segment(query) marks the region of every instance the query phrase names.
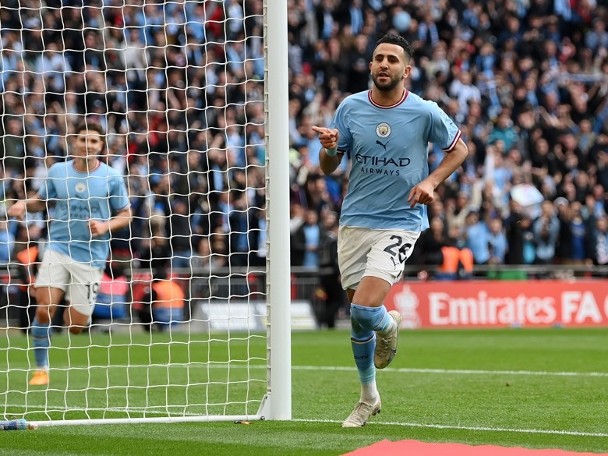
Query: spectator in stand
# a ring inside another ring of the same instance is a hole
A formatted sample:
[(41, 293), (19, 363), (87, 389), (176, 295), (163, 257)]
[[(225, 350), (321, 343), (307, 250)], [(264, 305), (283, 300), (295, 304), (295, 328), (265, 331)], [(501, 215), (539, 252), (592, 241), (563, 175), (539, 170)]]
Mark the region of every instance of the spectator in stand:
[(349, 53), (349, 59), (348, 72), (346, 86), (345, 88), (347, 93), (355, 93), (369, 88), (370, 81), (369, 74), (369, 57), (370, 45), (369, 36), (362, 34), (360, 34), (355, 37), (353, 46)]
[(326, 240), (327, 234), (324, 227), (319, 224), (319, 217), (316, 211), (312, 209), (307, 209), (304, 218), (304, 222), (295, 232), (292, 238), (292, 264), (309, 268), (319, 268), (319, 261), (320, 251)]
[(480, 219), (480, 214), (477, 212), (470, 212), (467, 218), (467, 226), (465, 230), (466, 234), (466, 247), (472, 251), (475, 264), (484, 265), (488, 264), (492, 256), (490, 249), (490, 231), (487, 223), (482, 219)]
[(290, 233), (292, 237), (297, 230), (301, 227), (304, 222), (304, 218), (305, 212), (304, 208), (298, 203), (292, 201), (290, 207)]
[(322, 217), (321, 226), (325, 233), (319, 255), (319, 274), (321, 287), (324, 297), (325, 305), (318, 318), (319, 325), (333, 330), (336, 326), (336, 320), (340, 311), (345, 311), (347, 301), (346, 294), (341, 285), (337, 251), (337, 237), (339, 226), (336, 212), (329, 212), (327, 211), (322, 213)]
[(500, 217), (495, 216), (491, 218), (488, 224), (489, 235), (488, 242), (488, 249), (490, 257), (487, 263), (494, 265), (500, 265), (505, 263), (505, 258), (507, 250), (507, 243), (506, 236), (503, 229), (503, 223)]
[(252, 210), (249, 222), (249, 233), (248, 237), (249, 241), (249, 266), (265, 266), (268, 251), (267, 240), (267, 214), (265, 209), (261, 208), (256, 208)]
[(106, 266), (99, 285), (99, 290), (91, 318), (92, 320), (92, 325), (96, 325), (103, 321), (106, 323), (102, 330), (110, 330), (109, 324), (114, 323), (128, 315), (128, 301), (129, 283), (124, 271), (124, 267), (117, 262), (108, 262)]
[(221, 266), (222, 268), (223, 264), (219, 265), (212, 261), (211, 254), (210, 242), (208, 236), (202, 236), (199, 241), (196, 252), (192, 259), (192, 266), (195, 274), (204, 273), (200, 270), (206, 270), (211, 271)]
[(193, 245), (192, 226), (190, 221), (189, 208), (185, 199), (177, 197), (172, 199), (171, 204), (170, 216), (167, 224), (169, 241), (171, 249), (171, 268), (191, 268), (190, 260), (195, 249)]
[(2, 141), (0, 143), (0, 157), (2, 157), (3, 167), (7, 170), (9, 174), (14, 175), (17, 173), (23, 174), (24, 170), (25, 147), (23, 138), (25, 137), (22, 120), (19, 116), (7, 115), (3, 117)]
[(505, 258), (505, 264), (512, 265), (518, 265), (533, 264), (535, 257), (535, 247), (533, 242), (532, 223), (531, 217), (522, 209), (521, 205), (513, 200), (511, 200), (510, 213), (505, 222), (505, 233), (507, 245), (507, 252)]
[(598, 53), (602, 49), (608, 49), (608, 32), (606, 29), (606, 24), (605, 20), (599, 17), (595, 17), (592, 22), (592, 29), (588, 31), (585, 37), (585, 43), (586, 47), (590, 49), (594, 54)]
[(431, 276), (435, 279), (440, 280), (455, 280), (462, 277), (469, 277), (472, 273), (474, 260), (472, 251), (466, 247), (462, 248), (458, 245), (457, 239), (452, 238), (446, 230), (443, 219), (439, 217), (433, 217), (430, 221), (430, 228), (422, 233), (419, 241), (420, 245), (419, 254), (422, 258), (417, 260), (413, 260), (414, 263), (419, 263), (436, 270)]
[(535, 220), (533, 225), (534, 241), (536, 245), (536, 264), (546, 265), (555, 263), (555, 247), (559, 237), (560, 227), (560, 221), (557, 216), (553, 203), (550, 201), (543, 201), (541, 208), (541, 215)]
[(504, 109), (498, 116), (489, 135), (488, 142), (491, 144), (501, 141), (505, 150), (509, 150), (517, 141), (517, 133), (512, 120), (508, 109)]
[(554, 181), (557, 176), (558, 178), (558, 159), (553, 150), (551, 150), (549, 143), (544, 137), (537, 137), (531, 146), (531, 151), (532, 176), (533, 174), (535, 184), (539, 187), (548, 179)]
[(573, 251), (573, 236), (571, 224), (572, 223), (573, 211), (567, 199), (563, 197), (558, 197), (554, 202), (554, 206), (557, 212), (557, 217), (559, 224), (558, 236), (555, 251), (555, 261), (558, 262), (569, 264)]
[(471, 102), (481, 102), (481, 93), (478, 87), (473, 84), (473, 78), (470, 71), (460, 70), (457, 76), (450, 85), (449, 91), (449, 95), (458, 101), (458, 112), (455, 118), (465, 119), (468, 114), (469, 107)]
[(147, 292), (142, 299), (143, 305), (139, 315), (143, 325), (144, 330), (148, 331), (155, 330), (164, 331), (178, 325), (184, 321), (184, 311), (186, 303), (186, 296), (183, 289), (179, 283), (179, 279), (168, 275), (165, 269), (156, 269), (153, 274), (152, 280)]
[(149, 220), (149, 234), (142, 239), (137, 262), (137, 267), (150, 271), (156, 269), (167, 268), (170, 266), (171, 254), (171, 249), (165, 229), (165, 217), (153, 214)]
[(328, 178), (316, 173), (308, 174), (304, 189), (304, 194), (305, 200), (301, 203), (307, 208), (312, 209), (318, 213), (320, 213), (324, 210), (333, 210), (335, 206), (332, 202), (327, 186), (327, 179)]
[(50, 93), (57, 94), (62, 93), (65, 89), (65, 81), (69, 79), (71, 67), (65, 55), (61, 53), (57, 43), (50, 42), (42, 53), (38, 55), (34, 63), (34, 71), (42, 76), (45, 82), (45, 86)]
[(231, 249), (230, 264), (234, 266), (247, 266), (249, 263), (249, 250), (256, 248), (250, 244), (249, 233), (250, 228), (251, 214), (254, 209), (250, 208), (244, 191), (233, 190), (230, 195), (232, 206), (229, 215), (229, 243)]
[[(608, 216), (604, 215), (596, 219), (595, 225), (591, 240), (591, 257), (594, 265), (601, 266), (608, 266)], [(603, 276), (607, 275), (605, 272)]]
[(597, 183), (593, 186), (592, 193), (587, 195), (585, 201), (587, 213), (589, 218), (594, 222), (595, 219), (604, 215), (608, 212), (608, 207), (606, 203), (608, 202), (608, 194), (605, 195), (603, 186)]
[(469, 195), (463, 191), (459, 191), (454, 199), (450, 199), (448, 204), (446, 202), (447, 208), (445, 221), (447, 225), (446, 229), (450, 228), (459, 233), (464, 232), (467, 215), (472, 211)]
[(439, 216), (435, 216), (430, 219), (429, 225), (429, 229), (422, 233), (418, 242), (420, 248), (416, 249), (418, 253), (412, 256), (421, 258), (411, 258), (412, 262), (423, 265), (427, 267), (433, 267), (441, 265), (443, 262), (443, 258), (442, 247), (448, 244), (448, 240), (446, 237), (446, 233), (443, 219)]
[(571, 208), (570, 222), (568, 225), (571, 235), (571, 243), (572, 247), (570, 256), (566, 258), (562, 258), (562, 262), (577, 266), (591, 265), (591, 258), (589, 242), (591, 237), (591, 228), (587, 223), (582, 213), (582, 205), (577, 201), (571, 204)]

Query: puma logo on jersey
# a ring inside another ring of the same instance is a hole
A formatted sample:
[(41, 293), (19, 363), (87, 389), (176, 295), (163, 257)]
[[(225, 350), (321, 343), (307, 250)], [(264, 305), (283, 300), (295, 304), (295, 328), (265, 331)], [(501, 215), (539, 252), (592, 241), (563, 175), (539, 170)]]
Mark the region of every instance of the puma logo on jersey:
[(376, 140), (376, 144), (381, 145), (384, 149), (386, 152), (386, 147), (388, 143), (388, 141), (385, 143), (380, 142), (382, 141)]

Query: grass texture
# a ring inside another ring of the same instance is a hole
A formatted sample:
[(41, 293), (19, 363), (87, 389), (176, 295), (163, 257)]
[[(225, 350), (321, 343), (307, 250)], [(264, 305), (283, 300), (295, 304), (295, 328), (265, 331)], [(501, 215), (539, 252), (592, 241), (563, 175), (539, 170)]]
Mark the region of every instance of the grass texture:
[[(298, 332), (292, 334), (292, 421), (251, 421), (250, 425), (225, 422), (159, 424), (116, 424), (42, 427), (34, 431), (6, 431), (0, 433), (0, 455), (214, 455), (340, 455), (385, 439), (394, 440), (412, 439), (433, 442), (453, 442), (608, 453), (608, 329), (547, 329), (435, 330), (401, 331), (398, 354), (390, 367), (376, 374), (383, 405), (382, 412), (361, 429), (341, 429), (340, 424), (358, 400), (359, 384), (350, 349), (349, 333), (345, 330)], [(23, 417), (35, 421), (58, 419), (195, 414), (255, 414), (265, 390), (265, 338), (254, 335), (164, 334), (122, 334), (54, 335), (51, 353), (51, 385), (47, 388), (27, 388), (29, 360), (33, 358), (25, 335), (14, 333), (0, 336), (0, 408), (2, 419)]]

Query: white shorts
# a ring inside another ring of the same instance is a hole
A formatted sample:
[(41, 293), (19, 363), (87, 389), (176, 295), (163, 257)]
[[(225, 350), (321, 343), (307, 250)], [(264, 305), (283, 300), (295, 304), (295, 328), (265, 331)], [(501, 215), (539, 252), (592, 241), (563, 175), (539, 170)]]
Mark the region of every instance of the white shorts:
[(363, 276), (371, 276), (380, 278), (392, 284), (398, 281), (402, 276), (405, 262), (412, 253), (420, 233), (411, 231), (393, 229), (389, 230), (376, 230), (365, 228), (343, 226), (339, 227), (338, 245), (338, 259), (343, 289), (356, 289)]
[(76, 311), (86, 316), (91, 316), (93, 311), (103, 271), (93, 267), (88, 264), (74, 261), (67, 255), (52, 250), (47, 248), (44, 253), (40, 268), (36, 278), (35, 288), (48, 287), (60, 289), (65, 292), (65, 298)]

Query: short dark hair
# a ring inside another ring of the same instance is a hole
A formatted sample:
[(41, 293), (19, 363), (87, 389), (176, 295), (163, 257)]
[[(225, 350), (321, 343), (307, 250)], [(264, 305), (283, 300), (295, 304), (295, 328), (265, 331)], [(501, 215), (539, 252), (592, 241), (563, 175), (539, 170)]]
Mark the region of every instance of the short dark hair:
[(98, 133), (105, 140), (105, 130), (102, 125), (97, 122), (89, 121), (83, 121), (76, 125), (75, 131), (76, 135), (82, 131), (94, 131)]
[(411, 45), (406, 39), (399, 35), (394, 33), (387, 33), (379, 39), (376, 43), (376, 47), (381, 44), (385, 43), (392, 44), (402, 47), (405, 55), (409, 62), (413, 55), (413, 50)]

